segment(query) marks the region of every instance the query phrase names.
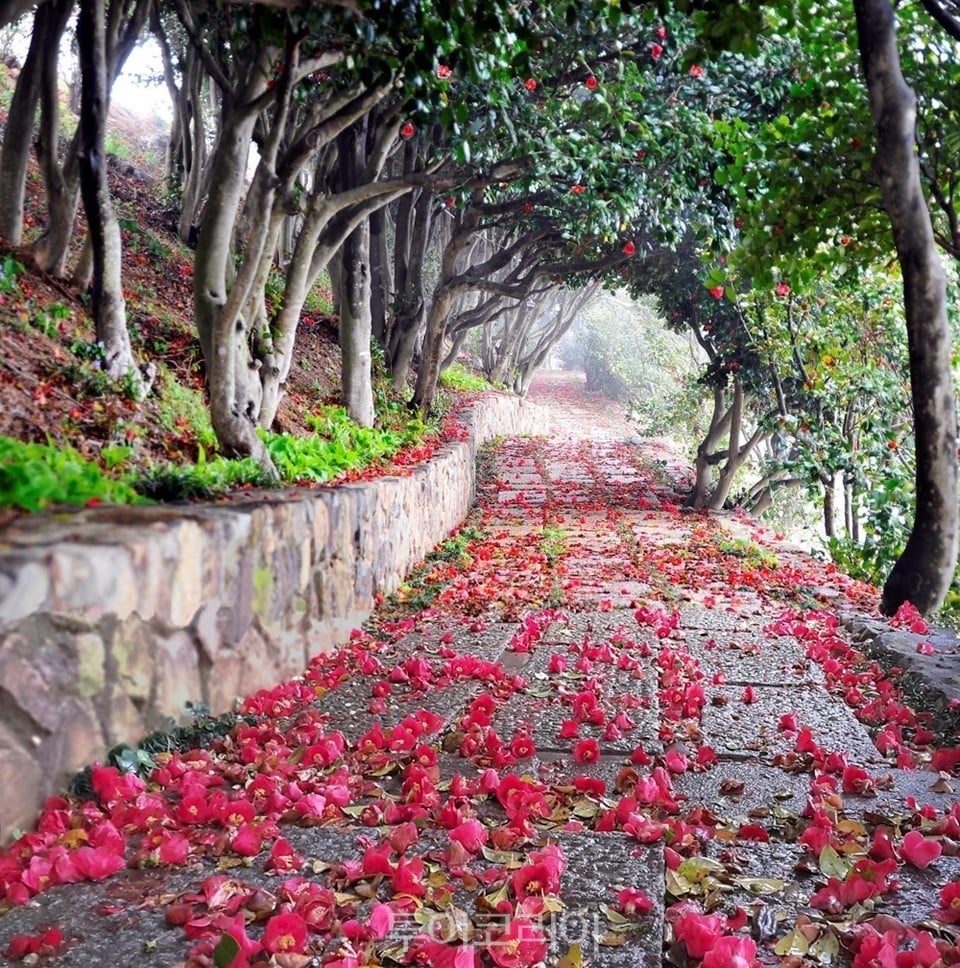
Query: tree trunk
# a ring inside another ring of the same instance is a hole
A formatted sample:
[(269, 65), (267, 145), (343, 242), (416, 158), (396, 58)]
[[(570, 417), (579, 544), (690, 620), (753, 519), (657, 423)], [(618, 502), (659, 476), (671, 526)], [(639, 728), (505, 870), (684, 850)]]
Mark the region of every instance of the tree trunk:
[(205, 77), (200, 56), (192, 44), (186, 44), (177, 53), (181, 68), (179, 86), (174, 67), (174, 55), (158, 9), (154, 6), (151, 29), (160, 46), (165, 83), (173, 105), (174, 113), (166, 155), (166, 177), (171, 187), (179, 190), (180, 210), (178, 220), (178, 234), (182, 242), (191, 244), (195, 243), (200, 209), (203, 196), (203, 177), (206, 169), (207, 153), (203, 89)]
[[(365, 219), (345, 240), (341, 252), (339, 281), (340, 301), (339, 339), (341, 351), (341, 400), (351, 418), (362, 426), (372, 427), (375, 417), (371, 377), (371, 342), (372, 336), (369, 220)], [(340, 185), (341, 191), (355, 187), (362, 177), (365, 164), (366, 124), (360, 122), (338, 136)]]
[(824, 533), (827, 538), (833, 537), (835, 533), (836, 495), (836, 478), (832, 474), (821, 479), (823, 490), (823, 500), (822, 509)]
[(425, 417), (429, 414), (436, 391), (443, 354), (446, 320), (455, 295), (448, 287), (441, 286), (435, 291), (429, 314), (423, 348), (417, 372), (417, 379), (411, 404)]
[(20, 19), (24, 15), (28, 12), (33, 4), (33, 0), (8, 0), (0, 9), (0, 29), (4, 28)]
[(946, 308), (945, 274), (939, 258), (921, 183), (915, 141), (916, 99), (902, 76), (896, 42), (894, 13), (887, 0), (854, 0), (861, 58), (877, 134), (876, 170), (902, 270), (916, 444), (916, 509), (913, 527), (905, 549), (884, 584), (882, 603), (884, 614), (891, 615), (907, 600), (926, 615), (941, 605), (954, 577), (958, 540), (958, 515), (957, 427), (951, 367), (951, 339)]
[(100, 0), (81, 0), (77, 29), (78, 56), (82, 77), (80, 129), (82, 149), (79, 160), (81, 187), (93, 257), (92, 307), (97, 339), (104, 348), (105, 370), (112, 378), (129, 380), (136, 398), (146, 391), (133, 357), (126, 323), (125, 306), (122, 290), (122, 251), (120, 230), (112, 207), (107, 176), (105, 148), (105, 127), (108, 108), (108, 95), (104, 9)]
[(685, 506), (696, 509), (702, 509), (708, 505), (711, 491), (712, 468), (714, 464), (712, 457), (712, 451), (725, 434), (731, 418), (731, 410), (726, 408), (723, 388), (716, 385), (713, 389), (713, 408), (710, 426), (704, 439), (697, 448), (695, 463), (695, 481), (693, 489), (685, 502)]
[(381, 208), (371, 214), (369, 219), (370, 241), (369, 249), (371, 284), (371, 296), (370, 305), (373, 335), (384, 348), (386, 344), (387, 318), (392, 287), (387, 241), (387, 221), (389, 209)]
[(79, 181), (78, 158), (81, 132), (78, 127), (70, 141), (62, 161), (59, 156), (60, 119), (58, 66), (56, 56), (43, 59), (41, 86), (41, 120), (36, 146), (39, 165), (44, 181), (47, 214), (45, 230), (32, 246), (34, 258), (41, 269), (63, 278), (67, 272), (67, 261), (79, 199)]
[[(19, 245), (22, 240), (26, 172), (32, 143), (37, 106), (40, 100), (43, 80), (48, 74), (56, 78), (59, 43), (73, 6), (73, 0), (49, 0), (36, 9), (30, 45), (10, 103), (0, 162), (0, 235), (13, 245)], [(59, 127), (57, 119), (52, 126), (55, 131)]]
[[(213, 175), (211, 188), (197, 242), (194, 277), (194, 309), (206, 366), (212, 423), (222, 448), (229, 456), (253, 456), (270, 474), (275, 472), (265, 448), (256, 432), (260, 395), (259, 381), (249, 365), (248, 320), (243, 319), (240, 310), (246, 301), (246, 293), (230, 285), (233, 263), (233, 238), (237, 215), (245, 186), (247, 161), (257, 114), (257, 110), (238, 106), (251, 104), (265, 89), (277, 51), (264, 48), (244, 90), (238, 93), (236, 106), (227, 112), (226, 120), (212, 160)], [(250, 273), (255, 271), (250, 252), (251, 261), (247, 268)]]
[[(79, 200), (79, 160), (81, 131), (79, 125), (61, 164), (58, 156), (59, 122), (59, 81), (54, 64), (51, 71), (49, 59), (43, 82), (41, 132), (38, 142), (38, 155), (45, 182), (48, 214), (46, 230), (33, 246), (34, 257), (39, 267), (59, 277), (65, 276)], [(140, 36), (151, 4), (149, 0), (137, 0), (133, 4), (122, 0), (109, 0), (103, 13), (104, 32), (103, 49), (103, 96), (105, 105), (108, 100), (111, 87)]]
[(740, 436), (742, 428), (744, 393), (741, 382), (734, 376), (733, 398), (729, 412), (729, 433), (726, 460), (709, 503), (710, 509), (719, 510), (723, 508), (732, 485), (734, 476), (741, 463), (740, 454)]
[(416, 191), (401, 199), (395, 234), (394, 302), (396, 306), (387, 337), (387, 361), (396, 387), (401, 388), (405, 385), (416, 347), (424, 326), (426, 313), (423, 278), (424, 261), (432, 233), (432, 198), (428, 192)]

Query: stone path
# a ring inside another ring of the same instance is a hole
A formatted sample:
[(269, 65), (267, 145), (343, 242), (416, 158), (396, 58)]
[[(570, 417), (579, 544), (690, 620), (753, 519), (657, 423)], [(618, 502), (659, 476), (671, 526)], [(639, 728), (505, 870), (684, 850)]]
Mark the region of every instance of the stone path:
[[(310, 667), (306, 705), (288, 687), (256, 701), (248, 730), (194, 765), (208, 810), (212, 789), (237, 798), (259, 784), (264, 851), (237, 851), (236, 828), (224, 821), (188, 828), (191, 852), (180, 865), (126, 869), (94, 884), (63, 884), (0, 917), (0, 952), (14, 936), (55, 927), (65, 939), (41, 960), (48, 964), (210, 965), (215, 943), (241, 915), (247, 937), (267, 938), (273, 918), (307, 910), (282, 883), (291, 872), (315, 884), (307, 948), (273, 949), (277, 965), (405, 963), (516, 968), (543, 960), (568, 967), (696, 965), (721, 936), (754, 943), (759, 964), (850, 964), (862, 931), (882, 939), (895, 925), (904, 951), (933, 938), (956, 951), (952, 928), (933, 920), (941, 888), (960, 878), (960, 821), (952, 782), (930, 767), (931, 748), (888, 679), (852, 648), (835, 615), (872, 606), (873, 593), (794, 553), (748, 522), (685, 513), (677, 502), (688, 469), (664, 443), (626, 444), (631, 430), (605, 402), (585, 397), (568, 375), (539, 381), (533, 394), (555, 413), (553, 438), (507, 440), (486, 465), (471, 542), (438, 557), (343, 657)], [(875, 830), (888, 830), (900, 889), (884, 884), (851, 906), (839, 885), (857, 883), (856, 862), (883, 880)], [(941, 849), (928, 867), (908, 862), (900, 841), (914, 829)], [(374, 898), (395, 904), (389, 934), (371, 933)], [(124, 813), (129, 852), (152, 858), (131, 809)], [(479, 819), (483, 843), (452, 845), (451, 829)], [(280, 833), (298, 862), (279, 866), (270, 845)], [(183, 789), (172, 798), (167, 833), (179, 829)], [(254, 942), (248, 958), (232, 964), (267, 964), (265, 952)], [(62, 844), (85, 822), (60, 818)], [(832, 884), (840, 899), (834, 905), (811, 902)], [(419, 594), (428, 602), (419, 613), (410, 609)], [(511, 919), (528, 933), (511, 936)]]

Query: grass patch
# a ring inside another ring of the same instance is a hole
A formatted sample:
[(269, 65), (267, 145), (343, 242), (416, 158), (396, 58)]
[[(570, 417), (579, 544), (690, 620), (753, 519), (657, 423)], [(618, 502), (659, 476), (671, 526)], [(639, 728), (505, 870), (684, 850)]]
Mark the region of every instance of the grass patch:
[(412, 418), (398, 428), (367, 428), (357, 425), (342, 407), (327, 406), (306, 417), (306, 423), (315, 433), (307, 437), (296, 437), (286, 434), (261, 433), (262, 438), (282, 480), (287, 483), (302, 481), (323, 483), (349, 471), (358, 469), (391, 457), (404, 447), (421, 439), (425, 430), (423, 422)]
[(208, 461), (201, 453), (201, 457), (195, 465), (168, 463), (159, 464), (138, 473), (133, 485), (139, 493), (153, 500), (164, 502), (195, 500), (210, 500), (240, 488), (275, 486), (275, 481), (268, 477), (253, 458), (230, 459), (221, 456)]
[(215, 450), (217, 442), (203, 394), (199, 390), (191, 388), (178, 381), (168, 368), (160, 366), (158, 375), (161, 389), (159, 408), (159, 417), (164, 427), (174, 433), (187, 433), (196, 439), (199, 445), (207, 451)]
[(71, 448), (63, 449), (48, 445), (22, 442), (6, 437), (0, 437), (0, 506), (19, 508), (26, 511), (39, 511), (51, 505), (83, 506), (96, 503), (127, 504), (143, 503), (145, 499), (128, 484), (106, 476), (99, 466), (85, 459)]
[(779, 565), (779, 561), (775, 555), (746, 539), (723, 536), (718, 536), (715, 543), (718, 550), (724, 554), (743, 559), (746, 567), (757, 568), (776, 569)]
[(486, 379), (468, 370), (460, 364), (455, 363), (441, 373), (439, 379), (439, 385), (444, 388), (468, 392), (475, 392), (489, 390), (492, 386)]
[(544, 526), (540, 543), (540, 549), (546, 558), (549, 565), (553, 566), (563, 557), (567, 549), (567, 536), (564, 528), (557, 526)]

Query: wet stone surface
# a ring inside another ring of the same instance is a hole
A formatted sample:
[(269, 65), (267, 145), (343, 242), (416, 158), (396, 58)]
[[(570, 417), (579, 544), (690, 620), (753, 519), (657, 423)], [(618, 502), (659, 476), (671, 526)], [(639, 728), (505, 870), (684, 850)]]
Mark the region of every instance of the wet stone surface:
[(406, 696), (396, 697), (392, 695), (384, 700), (385, 707), (374, 715), (370, 713), (371, 691), (373, 685), (382, 680), (369, 678), (354, 680), (327, 693), (317, 701), (316, 705), (328, 718), (328, 731), (339, 730), (352, 744), (376, 722), (385, 728), (393, 727), (410, 715), (425, 708), (442, 717), (445, 725), (451, 723), (469, 700), (481, 691), (481, 684), (474, 682), (458, 682), (445, 687), (413, 692), (408, 691)]
[(765, 639), (756, 634), (737, 634), (701, 629), (689, 629), (686, 634), (686, 647), (698, 659), (702, 671), (708, 679), (722, 673), (727, 683), (781, 686), (791, 684), (823, 684), (824, 676), (821, 668), (805, 657), (800, 647), (791, 639)]
[(628, 765), (628, 758), (623, 755), (601, 755), (598, 761), (593, 763), (576, 763), (568, 753), (555, 753), (541, 752), (537, 758), (537, 777), (545, 784), (557, 786), (568, 786), (576, 777), (588, 777), (601, 780), (605, 784), (607, 793), (614, 796), (616, 779), (621, 770)]
[(675, 792), (686, 797), (682, 804), (684, 812), (703, 805), (721, 819), (732, 821), (742, 819), (773, 827), (778, 821), (777, 810), (800, 815), (806, 806), (809, 790), (809, 775), (790, 773), (774, 767), (763, 766), (755, 762), (722, 761), (709, 770), (701, 773), (685, 773), (674, 779)]
[(709, 608), (692, 605), (687, 605), (680, 608), (681, 627), (688, 629), (703, 629), (713, 631), (725, 631), (742, 634), (762, 635), (762, 624), (758, 624), (755, 619), (743, 613), (742, 609), (733, 609), (723, 606)]
[[(562, 899), (570, 916), (569, 927), (559, 935), (565, 943), (578, 940), (583, 945), (584, 961), (599, 968), (635, 966), (650, 968), (661, 965), (663, 856), (661, 847), (640, 845), (623, 834), (560, 834), (558, 841), (567, 859), (567, 869)], [(591, 936), (613, 942), (610, 931), (611, 926), (600, 906), (615, 903), (613, 886), (639, 888), (654, 902), (653, 910), (638, 920), (638, 929), (626, 934), (626, 943), (621, 945), (591, 943)], [(575, 936), (577, 927), (585, 932), (582, 940)], [(573, 913), (581, 915), (574, 921)]]
[[(808, 855), (800, 845), (777, 842), (725, 843), (721, 841), (711, 841), (705, 846), (704, 856), (721, 864), (723, 869), (708, 876), (700, 887), (708, 892), (716, 889), (718, 884), (710, 879), (715, 876), (722, 886), (723, 910), (732, 914), (739, 906), (748, 911), (755, 935), (759, 936), (758, 955), (764, 965), (781, 965), (781, 959), (773, 954), (772, 948), (776, 941), (791, 929), (799, 915), (810, 913), (809, 898), (826, 881), (821, 875), (809, 876), (798, 872), (798, 863)], [(759, 927), (769, 924), (776, 937), (763, 937)]]
[(182, 929), (168, 926), (165, 919), (165, 899), (195, 886), (202, 877), (202, 866), (197, 865), (183, 870), (125, 870), (115, 876), (107, 886), (96, 883), (63, 885), (40, 895), (26, 906), (15, 908), (0, 919), (0, 952), (6, 949), (11, 937), (18, 934), (34, 934), (51, 927), (58, 927), (64, 934), (63, 954), (56, 957), (56, 964), (84, 966), (134, 965), (167, 968), (183, 960), (186, 949)]
[[(848, 816), (865, 817), (873, 822), (888, 822), (893, 826), (898, 819), (913, 817), (920, 807), (931, 806), (940, 811), (948, 811), (960, 798), (960, 782), (955, 779), (944, 785), (938, 773), (925, 770), (905, 770), (876, 765), (868, 771), (877, 784), (876, 794), (871, 796), (844, 796), (844, 813)], [(915, 801), (915, 808), (906, 802), (910, 797)]]
[(597, 645), (616, 639), (634, 643), (649, 641), (649, 637), (638, 625), (632, 614), (625, 614), (621, 611), (608, 611), (610, 612), (568, 613), (566, 621), (560, 621), (551, 626), (544, 636), (544, 644), (555, 643), (559, 645), (582, 644), (586, 638)]
[[(630, 717), (636, 727), (616, 739), (603, 739), (604, 727), (582, 723), (578, 738), (562, 739), (559, 735), (563, 722), (573, 717), (570, 705), (561, 705), (554, 701), (516, 694), (504, 704), (495, 716), (494, 726), (500, 736), (508, 743), (517, 732), (531, 735), (538, 751), (572, 752), (580, 740), (595, 739), (601, 753), (629, 755), (639, 743), (654, 749), (658, 730), (658, 722), (655, 713), (648, 709), (630, 710)], [(617, 712), (611, 703), (603, 702), (601, 706), (609, 719)]]
[[(387, 655), (401, 660), (421, 653), (437, 662), (440, 648), (445, 646), (465, 655), (476, 656), (489, 661), (495, 661), (500, 658), (518, 627), (517, 623), (492, 623), (482, 632), (472, 632), (463, 623), (441, 622), (427, 626), (424, 630), (407, 634), (400, 639)], [(441, 641), (449, 636), (450, 642)]]
[(946, 882), (960, 879), (960, 858), (941, 856), (927, 868), (922, 870), (907, 866), (901, 867), (898, 876), (900, 883), (900, 889), (893, 893), (885, 896), (882, 910), (907, 924), (917, 924), (930, 921), (935, 910), (939, 907), (938, 900), (940, 886)]
[[(710, 687), (707, 691), (708, 701), (703, 711), (703, 726), (704, 740), (713, 747), (718, 756), (752, 756), (766, 760), (795, 750), (795, 737), (778, 729), (779, 718), (784, 713), (796, 711), (800, 728), (807, 727), (812, 731), (813, 740), (827, 752), (846, 753), (850, 762), (866, 766), (883, 760), (864, 728), (843, 703), (817, 690), (804, 687), (785, 687), (757, 686), (754, 690), (756, 702), (744, 702), (742, 698), (744, 690), (738, 687)], [(717, 705), (718, 696), (723, 705)]]

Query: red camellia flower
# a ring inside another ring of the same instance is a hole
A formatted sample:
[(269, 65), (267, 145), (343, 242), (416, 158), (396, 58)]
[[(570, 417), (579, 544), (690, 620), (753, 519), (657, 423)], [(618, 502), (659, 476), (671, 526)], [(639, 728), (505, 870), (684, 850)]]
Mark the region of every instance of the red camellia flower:
[(537, 89), (537, 82), (532, 78), (528, 78), (525, 82), (525, 86), (528, 91), (533, 92)]
[(636, 246), (632, 241), (628, 241), (623, 247), (623, 253), (629, 256), (635, 255), (636, 251)]
[(263, 948), (270, 954), (302, 953), (307, 937), (307, 927), (302, 917), (295, 913), (282, 913), (271, 917), (267, 922), (261, 941)]
[(372, 934), (377, 940), (381, 940), (387, 937), (394, 926), (395, 920), (395, 914), (390, 905), (379, 902), (375, 902), (371, 911), (369, 926)]
[(789, 295), (791, 291), (791, 289), (789, 285), (783, 282), (781, 282), (776, 285), (775, 290), (777, 296), (781, 297), (785, 297)]
[(875, 795), (876, 787), (874, 780), (864, 768), (854, 765), (849, 765), (844, 768), (842, 776), (842, 792), (866, 796)]
[(778, 730), (785, 732), (793, 732), (798, 730), (798, 720), (796, 712), (790, 712), (782, 715), (779, 720), (778, 725)]
[(461, 823), (450, 831), (450, 839), (460, 843), (466, 851), (472, 854), (478, 852), (483, 845), (487, 842), (488, 836), (487, 830), (481, 822), (474, 818)]
[(704, 73), (704, 68), (697, 64), (691, 66), (689, 73), (691, 77), (696, 78), (702, 77)]
[(674, 937), (684, 944), (689, 958), (703, 958), (717, 944), (724, 932), (724, 919), (719, 915), (706, 915), (693, 908), (688, 908), (674, 924)]
[(663, 52), (663, 47), (657, 43), (653, 43), (650, 48), (650, 55), (653, 60), (658, 60), (662, 56)]
[(15, 960), (25, 959), (29, 955), (38, 955), (43, 956), (53, 954), (63, 941), (63, 936), (61, 930), (55, 928), (51, 928), (35, 935), (15, 935), (10, 938), (5, 953), (6, 957)]
[(952, 924), (960, 924), (960, 880), (956, 880), (944, 886), (940, 891), (940, 908), (935, 914), (936, 918), (942, 922)]
[(757, 950), (756, 944), (751, 938), (727, 935), (718, 939), (714, 946), (706, 954), (699, 968), (754, 968)]
[(533, 739), (527, 734), (516, 734), (512, 741), (510, 748), (512, 755), (518, 759), (524, 759), (532, 757), (536, 752)]
[(281, 837), (274, 842), (265, 869), (288, 873), (297, 870), (302, 866), (303, 860), (293, 849), (287, 840)]
[(400, 129), (400, 133), (403, 138), (411, 138), (415, 133), (415, 129), (414, 125), (410, 122), (406, 122)]
[(925, 837), (919, 830), (912, 830), (905, 835), (900, 850), (902, 858), (915, 867), (922, 869), (927, 867), (942, 855), (943, 848), (939, 841)]
[(492, 939), (487, 949), (494, 963), (501, 968), (526, 968), (544, 960), (547, 952), (547, 946), (544, 935), (533, 922), (522, 918), (511, 918), (507, 928)]
[(725, 290), (723, 286), (718, 285), (718, 286), (711, 287), (708, 291), (712, 297), (718, 300), (724, 297)]
[(598, 85), (598, 81), (596, 77), (590, 74), (585, 81), (585, 85), (588, 90), (595, 90)]
[(667, 34), (667, 30), (665, 26), (661, 26), (656, 30), (655, 35), (658, 40), (662, 40), (666, 38)]
[(597, 741), (593, 737), (579, 741), (574, 747), (573, 754), (575, 762), (582, 763), (596, 763), (599, 759), (600, 753)]
[(436, 72), (439, 79), (446, 79), (450, 77), (452, 73), (451, 67), (443, 64), (438, 64)]
[(676, 749), (671, 749), (665, 755), (664, 760), (664, 764), (669, 771), (673, 773), (684, 773), (688, 768), (689, 764), (687, 759), (682, 752)]
[(626, 917), (632, 918), (652, 911), (654, 907), (653, 901), (641, 890), (634, 888), (624, 888), (617, 893), (617, 900), (620, 912)]
[(76, 870), (87, 880), (102, 880), (124, 868), (126, 864), (123, 856), (116, 853), (108, 847), (96, 847), (84, 846), (79, 848), (74, 852), (73, 859)]
[(580, 195), (584, 193), (585, 189), (583, 185), (578, 183), (579, 184), (574, 184), (571, 188), (571, 193), (575, 195)]

